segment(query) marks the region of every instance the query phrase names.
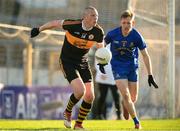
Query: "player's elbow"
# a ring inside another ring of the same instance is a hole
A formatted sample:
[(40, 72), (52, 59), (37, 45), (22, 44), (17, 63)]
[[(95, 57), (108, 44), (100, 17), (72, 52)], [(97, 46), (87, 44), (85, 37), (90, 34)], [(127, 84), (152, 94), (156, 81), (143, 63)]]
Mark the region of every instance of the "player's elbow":
[(56, 28), (61, 27), (61, 23), (60, 20), (53, 20), (55, 21), (51, 21), (50, 24), (52, 28)]

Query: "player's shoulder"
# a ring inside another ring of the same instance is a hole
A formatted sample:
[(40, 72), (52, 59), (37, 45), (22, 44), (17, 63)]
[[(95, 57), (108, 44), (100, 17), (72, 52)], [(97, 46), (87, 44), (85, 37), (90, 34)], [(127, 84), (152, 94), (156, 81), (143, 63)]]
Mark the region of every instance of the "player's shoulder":
[(102, 27), (98, 24), (97, 25), (96, 23), (95, 28), (104, 34), (104, 31)]
[(81, 24), (82, 23), (82, 19), (66, 19), (63, 21), (63, 25), (70, 25)]
[(142, 34), (135, 28), (132, 28), (132, 30), (133, 34), (140, 35)]
[(115, 36), (119, 34), (120, 30), (120, 27), (115, 27), (117, 28), (114, 28), (109, 31), (108, 32), (107, 34), (111, 36)]
[(96, 24), (95, 27), (96, 28), (100, 30), (104, 30), (103, 29), (99, 24)]
[(135, 28), (132, 29), (132, 34), (137, 37), (142, 37), (141, 33)]

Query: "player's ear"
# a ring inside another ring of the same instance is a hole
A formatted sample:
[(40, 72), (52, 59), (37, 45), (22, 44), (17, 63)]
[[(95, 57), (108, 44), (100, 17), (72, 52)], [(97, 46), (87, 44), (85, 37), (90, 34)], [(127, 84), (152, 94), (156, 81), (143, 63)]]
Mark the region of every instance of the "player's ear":
[(135, 26), (135, 20), (132, 21), (132, 26)]

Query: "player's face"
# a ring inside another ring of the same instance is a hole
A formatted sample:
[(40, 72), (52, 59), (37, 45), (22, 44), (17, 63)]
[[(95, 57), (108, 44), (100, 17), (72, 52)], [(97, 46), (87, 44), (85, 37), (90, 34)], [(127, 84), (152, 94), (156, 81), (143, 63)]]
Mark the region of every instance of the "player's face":
[(128, 18), (122, 18), (120, 21), (120, 26), (121, 24), (123, 34), (128, 35), (130, 31), (131, 31), (134, 24), (134, 20), (130, 17), (126, 17)]
[(92, 27), (96, 25), (98, 20), (98, 14), (97, 10), (89, 10), (89, 11), (85, 17), (85, 19), (89, 26)]

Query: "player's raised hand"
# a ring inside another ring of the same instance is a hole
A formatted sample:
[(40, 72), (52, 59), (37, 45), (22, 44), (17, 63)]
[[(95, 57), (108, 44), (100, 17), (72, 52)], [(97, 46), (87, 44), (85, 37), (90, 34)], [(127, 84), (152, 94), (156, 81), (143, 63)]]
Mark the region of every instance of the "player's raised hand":
[(148, 82), (150, 87), (151, 87), (151, 83), (154, 87), (155, 88), (157, 89), (158, 87), (158, 85), (156, 84), (152, 75), (148, 75)]
[(36, 36), (40, 33), (39, 28), (32, 28), (31, 33), (31, 38), (32, 38)]

